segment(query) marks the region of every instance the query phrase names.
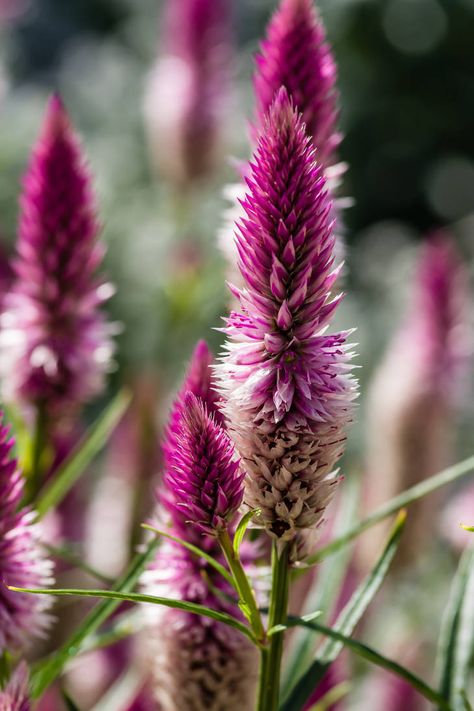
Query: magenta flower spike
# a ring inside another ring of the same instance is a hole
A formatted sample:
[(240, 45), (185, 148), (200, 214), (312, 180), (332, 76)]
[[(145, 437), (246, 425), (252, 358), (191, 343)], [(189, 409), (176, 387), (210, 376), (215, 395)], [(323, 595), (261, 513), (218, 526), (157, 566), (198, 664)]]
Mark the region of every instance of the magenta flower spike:
[[(435, 474), (453, 462), (452, 441), (454, 420), (464, 388), (465, 374), (472, 355), (472, 335), (469, 319), (470, 296), (467, 287), (467, 273), (449, 237), (442, 233), (436, 233), (429, 238), (420, 250), (407, 312), (376, 373), (369, 394), (368, 420), (367, 475), (368, 479), (367, 506), (371, 509), (404, 490)], [(428, 497), (415, 503), (395, 563), (399, 566), (417, 560), (422, 550), (430, 541), (430, 527), (441, 502), (441, 494)], [(374, 537), (365, 536), (361, 551), (370, 561), (375, 551)], [(384, 477), (380, 477), (380, 457), (384, 460)]]
[(329, 335), (324, 332), (341, 298), (331, 298), (330, 292), (338, 274), (333, 255), (335, 238), (328, 215), (331, 209), (322, 168), (315, 161), (315, 154), (303, 123), (293, 108), (286, 91), (282, 88), (270, 110), (250, 168), (247, 194), (242, 204), (246, 216), (237, 223), (238, 264), (245, 286), (231, 289), (240, 303), (240, 312), (231, 312), (225, 330), (228, 338), (221, 364), (216, 370), (229, 428), (247, 472), (245, 502), (250, 509), (261, 508), (260, 520), (271, 536), (281, 540), (292, 540), (299, 531), (316, 527), (333, 493), (337, 479), (333, 469), (344, 448), (344, 427), (351, 420), (352, 402), (356, 395), (356, 385), (351, 377), (346, 332)]
[(341, 136), (337, 129), (338, 111), (337, 107), (338, 93), (336, 89), (337, 69), (330, 47), (326, 41), (324, 26), (311, 0), (283, 0), (268, 25), (266, 40), (262, 42), (260, 54), (256, 58), (256, 70), (254, 81), (256, 104), (256, 124), (259, 131), (265, 125), (266, 115), (280, 87), (284, 86), (306, 125), (306, 129), (317, 149), (318, 161), (326, 167), (336, 162), (334, 153), (341, 140)]
[[(173, 405), (164, 445), (165, 473), (159, 499), (163, 510), (157, 514), (169, 525), (169, 532), (203, 549), (215, 558), (225, 562), (215, 535), (206, 535), (210, 525), (220, 525), (242, 499), (241, 479), (229, 439), (218, 423), (221, 417), (217, 409), (217, 396), (213, 389), (211, 365), (212, 356), (205, 342), (201, 340), (195, 348), (183, 385)], [(148, 636), (152, 668), (154, 695), (163, 711), (180, 711), (186, 708), (201, 708), (210, 711), (237, 711), (252, 707), (256, 688), (258, 664), (254, 647), (238, 632), (223, 625), (189, 613), (150, 606)], [(231, 602), (232, 588), (208, 563), (172, 541), (165, 541), (159, 549), (156, 559), (142, 577), (142, 586), (147, 593), (167, 596), (198, 603), (236, 615), (241, 614)], [(241, 551), (245, 563), (253, 564), (255, 554), (252, 545), (245, 545)], [(216, 463), (223, 467), (224, 485), (207, 475), (217, 473)], [(197, 444), (194, 440), (200, 431), (203, 437)]]
[(215, 421), (202, 402), (191, 393), (185, 395), (181, 426), (177, 434), (177, 446), (171, 470), (168, 474), (167, 483), (173, 492), (174, 506), (185, 513), (187, 521), (206, 533), (212, 535), (227, 527), (228, 522), (232, 520), (242, 501), (243, 495), (243, 474), (240, 470), (240, 462), (236, 457), (234, 447), (228, 435)]
[(25, 662), (21, 662), (14, 672), (5, 689), (0, 692), (0, 711), (30, 711), (31, 707), (28, 688), (28, 669)]
[(160, 173), (176, 184), (187, 184), (211, 174), (218, 163), (221, 147), (224, 118), (229, 98), (229, 80), (231, 60), (231, 0), (168, 0), (163, 17), (162, 50), (150, 75), (145, 98), (145, 115), (152, 158)]
[(27, 508), (19, 508), (23, 496), (24, 482), (16, 460), (10, 455), (15, 443), (9, 436), (9, 428), (0, 423), (0, 577), (2, 584), (0, 591), (0, 656), (6, 651), (20, 651), (25, 649), (33, 638), (42, 636), (50, 622), (48, 611), (51, 606), (51, 598), (46, 596), (38, 596), (14, 592), (7, 589), (6, 585), (30, 588), (44, 588), (52, 583), (52, 564), (44, 555), (40, 546), (40, 527), (34, 522), (35, 513)]
[(98, 227), (89, 176), (84, 165), (79, 145), (62, 102), (56, 95), (50, 100), (41, 133), (31, 157), (22, 194), (16, 264), (16, 281), (6, 299), (2, 317), (1, 354), (5, 400), (43, 407), (50, 418), (63, 415), (83, 404), (102, 391), (113, 348), (111, 337), (112, 329), (98, 307), (113, 293), (110, 285), (104, 283), (95, 275), (104, 255), (104, 247), (97, 239)]

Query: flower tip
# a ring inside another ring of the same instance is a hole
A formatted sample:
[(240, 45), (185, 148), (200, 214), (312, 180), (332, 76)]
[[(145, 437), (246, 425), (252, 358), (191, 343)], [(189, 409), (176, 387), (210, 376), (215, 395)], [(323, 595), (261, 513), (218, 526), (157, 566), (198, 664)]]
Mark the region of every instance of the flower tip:
[(47, 106), (42, 131), (42, 135), (43, 139), (50, 138), (60, 135), (70, 128), (70, 122), (68, 114), (63, 101), (59, 93), (55, 92), (50, 96)]

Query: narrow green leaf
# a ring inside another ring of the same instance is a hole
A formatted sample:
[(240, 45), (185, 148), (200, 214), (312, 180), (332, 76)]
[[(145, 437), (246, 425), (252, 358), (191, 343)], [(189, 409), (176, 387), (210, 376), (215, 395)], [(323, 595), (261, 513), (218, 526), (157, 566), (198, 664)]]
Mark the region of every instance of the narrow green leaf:
[(37, 512), (38, 518), (42, 518), (50, 509), (58, 505), (87, 467), (104, 446), (126, 410), (131, 400), (131, 396), (128, 391), (121, 390), (113, 399), (100, 415), (74, 449), (59, 468), (54, 476), (40, 492), (34, 505)]
[(440, 682), (440, 692), (443, 698), (451, 702), (455, 711), (465, 711), (466, 707), (461, 695), (467, 684), (469, 664), (474, 642), (474, 548), (466, 550), (461, 558), (456, 575), (453, 582), (448, 603), (443, 620), (439, 643), (437, 666)]
[(99, 649), (105, 648), (142, 630), (144, 625), (144, 619), (140, 610), (132, 609), (116, 617), (110, 625), (102, 631), (88, 637), (86, 641), (81, 645), (80, 652), (82, 654)]
[(251, 521), (252, 517), (259, 513), (259, 509), (251, 510), (246, 513), (240, 521), (235, 532), (233, 543), (234, 550), (236, 554), (239, 555), (240, 547), (242, 543), (245, 533)]
[(466, 524), (460, 524), (463, 529), (468, 532), (474, 532), (474, 526), (464, 525)]
[(151, 531), (158, 535), (165, 537), (181, 545), (193, 553), (198, 557), (200, 557), (207, 561), (231, 586), (235, 588), (235, 583), (233, 578), (224, 566), (203, 550), (196, 546), (180, 538), (174, 536), (168, 533), (158, 529), (148, 524), (142, 524), (142, 527), (147, 530)]
[[(384, 550), (374, 568), (356, 590), (349, 601), (336, 620), (334, 631), (344, 635), (351, 635), (382, 583), (397, 549), (406, 519), (406, 512), (400, 512), (394, 525)], [(328, 667), (338, 656), (342, 648), (342, 643), (330, 638), (322, 645), (309, 669), (297, 680), (293, 688), (284, 698), (280, 711), (296, 711), (303, 708), (308, 698), (326, 673)]]
[[(118, 600), (103, 600), (92, 609), (75, 632), (71, 635), (70, 639), (55, 652), (35, 665), (31, 678), (31, 691), (33, 699), (38, 699), (55, 679), (59, 677), (67, 663), (79, 652), (84, 641), (97, 630), (104, 621), (112, 614), (119, 604)], [(133, 589), (141, 574), (154, 555), (159, 543), (155, 538), (148, 545), (142, 553), (137, 554), (124, 574), (115, 584), (118, 591), (126, 592)]]
[(301, 625), (330, 638), (337, 645), (344, 645), (350, 649), (359, 656), (374, 664), (391, 672), (403, 679), (419, 692), (423, 696), (428, 700), (439, 705), (439, 708), (443, 711), (452, 711), (449, 703), (435, 690), (428, 685), (420, 678), (407, 669), (396, 662), (384, 656), (377, 651), (365, 644), (355, 640), (333, 629), (315, 622), (306, 621), (301, 618), (289, 618), (286, 625), (288, 628)]
[[(352, 553), (352, 546), (344, 546), (329, 560), (323, 561), (319, 569), (316, 583), (307, 595), (304, 610), (324, 610), (324, 620), (329, 621), (331, 613), (338, 598)], [(282, 690), (282, 697), (286, 694), (291, 686), (311, 660), (317, 643), (316, 637), (308, 629), (302, 628), (295, 631), (290, 643), (288, 663), (283, 673)], [(334, 526), (334, 535), (339, 536), (346, 532), (355, 520), (359, 501), (360, 486), (356, 477), (348, 479), (347, 484), (344, 488), (343, 496)], [(296, 576), (301, 571), (296, 570)]]
[(138, 603), (149, 603), (182, 610), (187, 612), (209, 618), (221, 622), (238, 630), (253, 641), (254, 639), (252, 631), (238, 620), (229, 614), (217, 611), (200, 604), (179, 600), (165, 598), (139, 593), (128, 592), (124, 593), (116, 591), (104, 590), (75, 589), (71, 588), (33, 589), (8, 586), (8, 589), (17, 592), (36, 594), (46, 594), (54, 596), (68, 596), (91, 597)]
[(351, 688), (350, 682), (345, 681), (338, 684), (328, 691), (309, 711), (329, 711), (333, 706), (335, 704), (347, 696)]
[(438, 489), (474, 471), (474, 455), (467, 459), (455, 465), (450, 467), (410, 488), (395, 497), (377, 509), (366, 518), (353, 526), (345, 533), (317, 551), (314, 555), (308, 558), (307, 565), (314, 565), (340, 549), (369, 528), (393, 514)]

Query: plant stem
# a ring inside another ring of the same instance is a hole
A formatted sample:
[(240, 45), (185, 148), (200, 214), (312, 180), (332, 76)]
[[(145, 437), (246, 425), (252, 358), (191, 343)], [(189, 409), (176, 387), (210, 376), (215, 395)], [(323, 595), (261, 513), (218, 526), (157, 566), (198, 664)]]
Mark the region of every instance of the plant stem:
[[(279, 552), (275, 541), (272, 548), (272, 585), (269, 614), (269, 629), (286, 621), (287, 615), (289, 584), (289, 563), (288, 558), (289, 550), (287, 545)], [(271, 636), (265, 672), (264, 684), (265, 688), (260, 690), (260, 697), (262, 701), (259, 711), (277, 711), (279, 700), (280, 674), (284, 639), (284, 632), (279, 632)]]
[(239, 555), (235, 550), (227, 530), (225, 529), (217, 533), (217, 538), (225, 557), (236, 584), (236, 587), (240, 597), (240, 601), (244, 604), (247, 615), (253, 631), (258, 641), (263, 644), (265, 641), (266, 634), (258, 607), (250, 583), (241, 563)]
[(42, 461), (47, 439), (47, 426), (45, 409), (42, 404), (38, 404), (36, 412), (36, 417), (32, 443), (31, 469), (27, 485), (27, 504), (34, 501), (41, 487), (43, 470), (42, 469)]

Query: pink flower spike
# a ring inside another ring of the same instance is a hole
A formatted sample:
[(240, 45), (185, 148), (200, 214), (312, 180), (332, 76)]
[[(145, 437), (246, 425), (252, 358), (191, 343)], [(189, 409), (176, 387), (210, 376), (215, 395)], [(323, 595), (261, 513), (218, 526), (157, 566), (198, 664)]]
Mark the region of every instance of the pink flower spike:
[(211, 535), (217, 531), (226, 527), (240, 506), (243, 496), (243, 475), (240, 471), (240, 464), (236, 457), (233, 445), (227, 434), (215, 421), (202, 402), (191, 393), (186, 393), (181, 425), (177, 438), (177, 449), (172, 469), (168, 477), (168, 484), (173, 491), (175, 506), (184, 512), (188, 521), (196, 525), (203, 531)]
[(102, 391), (113, 348), (111, 339), (112, 329), (98, 307), (113, 293), (112, 287), (97, 278), (96, 273), (104, 255), (104, 247), (97, 239), (98, 226), (88, 172), (84, 165), (79, 144), (66, 111), (58, 96), (53, 96), (50, 100), (41, 132), (33, 151), (24, 181), (24, 188), (20, 203), (20, 221), (15, 268), (16, 280), (5, 301), (1, 322), (0, 361), (6, 400), (34, 406), (42, 405), (49, 416), (58, 417), (77, 408)]
[(15, 443), (9, 435), (9, 428), (0, 422), (0, 581), (0, 656), (6, 651), (23, 651), (29, 644), (33, 638), (42, 636), (50, 624), (50, 617), (47, 613), (51, 605), (51, 598), (10, 591), (6, 586), (29, 588), (45, 588), (52, 583), (52, 564), (44, 555), (40, 545), (40, 527), (34, 522), (35, 516), (34, 512), (25, 508), (19, 508), (23, 497), (24, 484), (22, 475), (18, 468), (16, 459), (12, 458), (11, 453)]
[(257, 129), (261, 130), (265, 124), (265, 116), (281, 86), (285, 87), (295, 106), (302, 115), (303, 120), (317, 150), (318, 160), (326, 166), (335, 163), (334, 153), (342, 138), (336, 128), (338, 116), (337, 104), (338, 94), (336, 89), (337, 69), (330, 47), (326, 41), (324, 26), (311, 0), (282, 0), (267, 29), (267, 35), (261, 46), (261, 52), (256, 58), (257, 67), (254, 80), (254, 87), (257, 107), (256, 120)]
[(322, 168), (315, 160), (316, 156), (301, 119), (294, 110), (286, 90), (281, 88), (267, 116), (250, 169), (247, 194), (242, 203), (246, 215), (237, 223), (240, 252), (238, 263), (244, 284), (237, 292), (241, 310), (231, 313), (225, 330), (228, 338), (221, 364), (216, 366), (219, 388), (224, 402), (223, 411), (247, 473), (245, 501), (248, 507), (261, 509), (260, 523), (277, 539), (293, 540), (299, 530), (317, 527), (336, 484), (334, 465), (343, 452), (345, 439), (344, 430), (352, 415), (352, 401), (356, 396), (356, 386), (350, 374), (348, 346), (345, 333), (326, 334), (325, 329), (338, 301), (333, 299), (330, 291), (334, 281), (334, 236), (330, 219), (331, 205)]

